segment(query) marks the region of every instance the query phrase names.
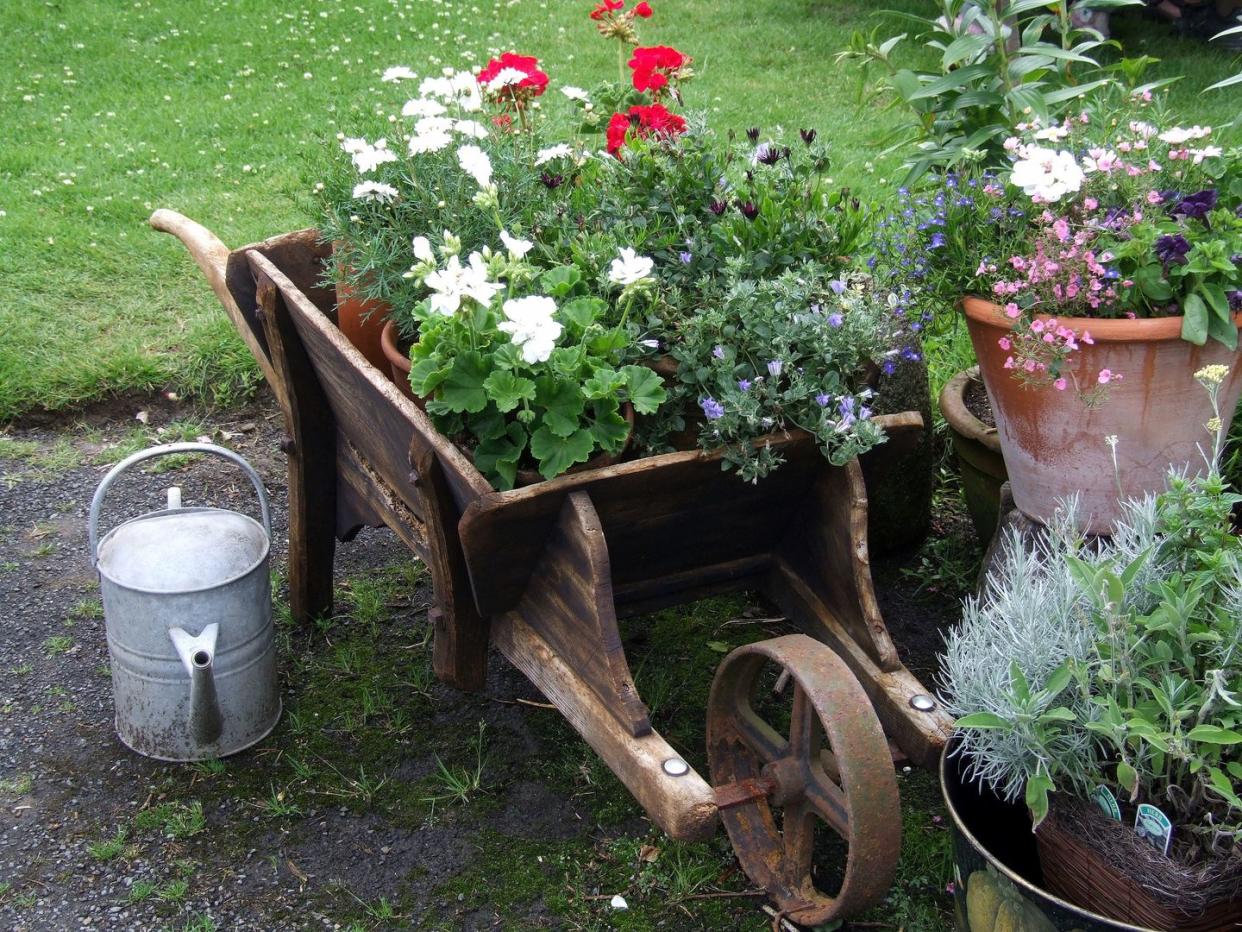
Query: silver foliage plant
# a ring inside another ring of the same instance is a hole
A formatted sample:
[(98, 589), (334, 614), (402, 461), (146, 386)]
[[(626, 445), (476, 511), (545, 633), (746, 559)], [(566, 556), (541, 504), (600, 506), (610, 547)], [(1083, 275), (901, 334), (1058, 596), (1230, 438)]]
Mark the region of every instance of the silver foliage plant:
[[(1090, 598), (1066, 567), (1069, 555), (1096, 566), (1116, 562), (1125, 565), (1154, 548), (1156, 540), (1156, 502), (1153, 496), (1125, 503), (1125, 514), (1109, 543), (1087, 542), (1077, 530), (1077, 498), (1062, 502), (1046, 532), (1027, 543), (1016, 529), (1010, 529), (981, 595), (964, 600), (962, 623), (948, 634), (942, 664), (941, 699), (954, 717), (989, 713), (1008, 723), (1004, 728), (961, 728), (958, 752), (966, 758), (968, 777), (982, 782), (1009, 801), (1019, 799), (1030, 784), (1055, 774), (1063, 789), (1085, 796), (1099, 783), (1103, 764), (1100, 745), (1085, 727), (1065, 727), (1070, 715), (1079, 725), (1098, 719), (1098, 706), (1090, 701), (1089, 678), (1071, 676), (1071, 670), (1086, 672), (1096, 660), (1097, 630), (1092, 620)], [(1140, 612), (1150, 610), (1154, 598), (1146, 583), (1161, 577), (1161, 566), (1149, 559), (1125, 594), (1125, 608)]]

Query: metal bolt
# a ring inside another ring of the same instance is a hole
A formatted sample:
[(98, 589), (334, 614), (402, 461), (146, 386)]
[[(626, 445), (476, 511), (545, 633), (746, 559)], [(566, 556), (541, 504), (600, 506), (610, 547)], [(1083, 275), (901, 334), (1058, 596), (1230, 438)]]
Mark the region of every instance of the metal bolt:
[(663, 770), (668, 776), (678, 777), (686, 775), (690, 772), (690, 767), (684, 760), (678, 757), (672, 757), (664, 761), (662, 765)]
[(909, 705), (914, 709), (921, 712), (932, 712), (936, 707), (936, 702), (932, 697), (926, 694), (914, 694), (909, 701)]
[(288, 455), (293, 455), (296, 451), (296, 444), (292, 437), (286, 436), (281, 439), (279, 446), (282, 452)]

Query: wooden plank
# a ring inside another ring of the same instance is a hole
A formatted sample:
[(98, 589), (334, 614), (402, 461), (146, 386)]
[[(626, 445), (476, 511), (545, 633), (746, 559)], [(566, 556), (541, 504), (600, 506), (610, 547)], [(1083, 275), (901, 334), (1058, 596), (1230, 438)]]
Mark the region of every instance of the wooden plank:
[(684, 776), (674, 777), (662, 772), (663, 761), (681, 756), (654, 730), (637, 738), (617, 722), (608, 709), (565, 659), (514, 612), (495, 620), (492, 637), (503, 654), (530, 679), (620, 779), (655, 824), (675, 840), (702, 841), (716, 833), (717, 811), (713, 789), (692, 768)]
[(422, 503), (409, 475), (409, 452), (412, 436), (418, 435), (422, 443), (435, 449), (446, 470), (448, 483), (459, 509), (493, 489), (459, 450), (437, 432), (429, 419), (365, 358), (315, 306), (264, 256), (252, 253), (255, 268), (268, 275), (280, 290), (338, 422), (373, 469), (411, 510), (421, 515)]
[(588, 494), (579, 490), (565, 498), (559, 518), (544, 547), (530, 582), (514, 611), (575, 673), (576, 677), (589, 686), (618, 722), (634, 737), (652, 731), (646, 708), (637, 694), (620, 639), (613, 601), (609, 553), (600, 522)]
[(881, 668), (859, 642), (853, 631), (841, 622), (806, 583), (802, 576), (786, 565), (778, 565), (769, 580), (764, 592), (787, 616), (798, 621), (805, 632), (832, 647), (847, 664), (869, 696), (886, 733), (910, 760), (929, 769), (936, 768), (942, 749), (953, 729), (953, 720), (938, 704), (931, 712), (920, 712), (909, 706), (913, 695), (929, 695), (925, 687), (900, 663), (893, 669)]
[(698, 567), (688, 571), (643, 579), (623, 585), (614, 584), (613, 590), (616, 609), (619, 617), (643, 614), (673, 605), (683, 604), (729, 591), (758, 587), (771, 567), (772, 559), (769, 554), (763, 553), (723, 563)]
[(261, 273), (256, 276), (256, 296), (274, 373), (283, 388), (281, 394), (287, 432), (282, 447), (287, 456), (288, 496), (288, 584), (292, 618), (301, 624), (331, 614), (333, 605), (333, 564), (335, 543), (336, 481), (336, 430), (333, 416), (280, 293), (270, 279)]
[(477, 603), (482, 612), (494, 614), (513, 608), (529, 582), (540, 545), (550, 532), (567, 497), (578, 490), (588, 492), (606, 534), (615, 585), (623, 590), (665, 577), (688, 589), (711, 577), (715, 567), (770, 552), (779, 544), (824, 460), (806, 437), (791, 437), (781, 443), (788, 462), (767, 479), (755, 485), (742, 482), (734, 473), (721, 471), (720, 457), (685, 452), (653, 457), (483, 497), (464, 511), (460, 531)]
[(900, 669), (900, 661), (880, 612), (871, 581), (867, 543), (867, 500), (861, 470), (856, 459), (842, 467), (831, 467), (826, 463), (779, 549), (779, 563), (798, 575), (817, 598), (850, 633), (856, 642), (881, 669), (888, 671)]
[[(364, 461), (347, 437), (338, 432), (337, 459), (338, 485), (338, 514), (337, 533), (338, 539), (348, 539), (363, 524), (370, 526), (388, 526), (403, 543), (426, 563), (429, 555), (426, 525), (385, 485), (383, 481)], [(347, 496), (352, 507), (343, 515), (339, 501)]]
[(441, 681), (460, 689), (471, 691), (483, 690), (486, 682), (490, 619), (476, 610), (458, 532), (459, 512), (453, 500), (444, 468), (434, 448), (420, 443), (416, 435), (410, 454), (425, 507), (427, 551), (426, 560), (432, 575), (435, 605), (431, 613), (434, 631), (433, 670)]
[(305, 229), (284, 234), (238, 248), (227, 257), (225, 280), (228, 290), (241, 313), (242, 323), (255, 332), (261, 342), (265, 339), (262, 327), (253, 313), (256, 307), (255, 282), (248, 257), (250, 252), (258, 252), (275, 265), (297, 290), (309, 299), (320, 312), (335, 323), (335, 291), (320, 284), (324, 271), (324, 263), (332, 251), (330, 246), (320, 242), (318, 232), (313, 229)]

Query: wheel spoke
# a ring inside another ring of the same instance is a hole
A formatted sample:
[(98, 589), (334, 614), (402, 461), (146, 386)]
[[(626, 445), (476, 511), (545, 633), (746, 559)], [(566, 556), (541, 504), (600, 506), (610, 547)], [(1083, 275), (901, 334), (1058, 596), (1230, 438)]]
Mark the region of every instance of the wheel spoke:
[(786, 756), (789, 752), (789, 743), (770, 725), (765, 721), (747, 704), (738, 709), (732, 723), (735, 732), (742, 742), (766, 764)]
[(810, 874), (813, 859), (815, 821), (812, 813), (802, 802), (784, 807), (783, 811), (782, 842), (784, 857), (781, 868), (791, 888), (798, 889)]
[(800, 684), (796, 684), (794, 693), (790, 727), (789, 748), (790, 755), (803, 760), (813, 760), (817, 758), (822, 744), (822, 728), (817, 711), (810, 697)]
[(813, 773), (806, 785), (806, 806), (826, 822), (840, 835), (848, 840), (849, 826), (849, 813), (848, 804), (844, 791), (826, 775)]

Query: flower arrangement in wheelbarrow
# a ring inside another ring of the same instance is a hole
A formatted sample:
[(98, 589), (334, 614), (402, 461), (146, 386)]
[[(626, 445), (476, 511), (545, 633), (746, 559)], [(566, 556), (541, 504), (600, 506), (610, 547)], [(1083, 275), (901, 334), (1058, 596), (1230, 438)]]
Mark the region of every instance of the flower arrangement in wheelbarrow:
[[(903, 296), (906, 310), (926, 326), (961, 302), (992, 405), (1018, 508), (1041, 520), (1050, 518), (1057, 497), (1094, 485), (1081, 501), (1090, 529), (1103, 532), (1119, 513), (1108, 450), (1099, 438), (1119, 434), (1124, 496), (1156, 491), (1169, 465), (1195, 465), (1196, 426), (1208, 417), (1192, 374), (1205, 364), (1232, 364), (1242, 306), (1242, 153), (1210, 127), (1177, 127), (1147, 93), (1116, 102), (1108, 98), (1057, 124), (1022, 123), (1005, 143), (1011, 162), (1001, 171), (948, 175), (930, 189), (902, 192), (902, 202), (881, 224), (874, 261), (882, 280)], [(1225, 419), (1231, 418), (1242, 383), (1234, 369), (1223, 392)]]
[[(601, 455), (617, 456), (631, 439), (629, 408), (639, 415), (638, 452), (658, 452), (680, 444), (729, 449), (724, 462), (754, 480), (780, 463), (764, 436), (796, 428), (813, 432), (825, 454), (838, 463), (884, 439), (871, 417), (869, 374), (895, 365), (907, 334), (884, 296), (869, 289), (835, 290), (864, 230), (862, 206), (846, 192), (832, 189), (827, 156), (810, 129), (790, 145), (752, 128), (743, 137), (719, 141), (696, 116), (678, 113), (693, 60), (673, 47), (638, 45), (637, 28), (654, 14), (650, 4), (604, 0), (588, 15), (601, 36), (618, 44), (620, 81), (588, 90), (555, 84), (536, 57), (506, 52), (475, 73), (448, 70), (419, 80), (409, 68), (390, 69), (386, 76), (419, 92), (390, 117), (380, 116), (358, 136), (342, 136), (330, 164), (317, 166), (316, 199), (323, 238), (342, 245), (328, 274), (387, 304), (412, 358), (409, 382), (442, 432), (469, 448), (491, 482), (508, 489), (532, 468), (548, 479)], [(737, 382), (758, 377), (755, 393), (722, 392), (713, 349), (728, 342)], [(720, 305), (730, 309), (708, 344), (694, 319)]]

